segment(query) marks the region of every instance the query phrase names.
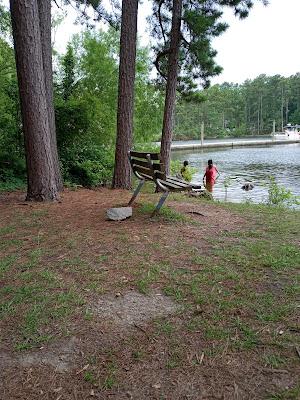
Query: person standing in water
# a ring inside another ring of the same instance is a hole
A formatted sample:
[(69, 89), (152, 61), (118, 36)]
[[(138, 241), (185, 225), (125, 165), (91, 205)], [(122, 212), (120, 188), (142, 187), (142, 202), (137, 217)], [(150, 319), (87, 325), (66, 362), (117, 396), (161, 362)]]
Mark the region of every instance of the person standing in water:
[(185, 181), (190, 182), (192, 179), (192, 173), (188, 165), (189, 165), (188, 161), (184, 161), (183, 166), (181, 169), (180, 173), (182, 177)]
[(216, 181), (220, 174), (219, 173), (218, 169), (213, 165), (213, 161), (211, 159), (209, 160), (208, 161), (208, 165), (204, 174), (203, 178), (203, 182), (206, 188), (209, 192), (212, 192), (213, 191), (213, 187)]

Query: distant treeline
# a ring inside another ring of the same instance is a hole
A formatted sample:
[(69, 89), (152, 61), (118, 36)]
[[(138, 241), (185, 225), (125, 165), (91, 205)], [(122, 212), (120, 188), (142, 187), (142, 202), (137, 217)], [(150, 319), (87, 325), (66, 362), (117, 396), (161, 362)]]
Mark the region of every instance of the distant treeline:
[(277, 75), (269, 77), (263, 74), (252, 80), (247, 80), (243, 84), (225, 83), (213, 86), (203, 91), (203, 101), (197, 104), (190, 102), (178, 102), (176, 109), (175, 128), (175, 139), (199, 139), (202, 120), (205, 125), (205, 136), (216, 137), (271, 134), (274, 120), (276, 124), (276, 131), (281, 131), (287, 123), (300, 124), (300, 72), (287, 78)]

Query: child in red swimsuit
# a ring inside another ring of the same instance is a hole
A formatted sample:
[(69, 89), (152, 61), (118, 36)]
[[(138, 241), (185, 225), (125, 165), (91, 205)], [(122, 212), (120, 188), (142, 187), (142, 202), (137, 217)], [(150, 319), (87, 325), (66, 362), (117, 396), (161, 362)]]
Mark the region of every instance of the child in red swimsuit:
[(211, 192), (213, 191), (213, 187), (216, 181), (219, 176), (219, 172), (217, 168), (213, 165), (213, 161), (211, 160), (212, 159), (208, 160), (208, 165), (204, 174), (203, 179), (203, 183), (205, 178), (205, 186), (208, 191)]

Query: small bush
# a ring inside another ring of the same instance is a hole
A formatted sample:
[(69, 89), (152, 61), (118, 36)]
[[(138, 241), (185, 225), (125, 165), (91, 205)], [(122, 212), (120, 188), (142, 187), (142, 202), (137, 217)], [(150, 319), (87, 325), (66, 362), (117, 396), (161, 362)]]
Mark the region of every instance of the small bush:
[(10, 153), (6, 152), (2, 152), (0, 155), (0, 191), (10, 191), (18, 189), (24, 187), (26, 180), (26, 169), (25, 160), (18, 154)]
[(103, 185), (107, 185), (112, 179), (114, 160), (112, 150), (107, 148), (104, 146), (99, 146), (91, 144), (82, 148), (75, 148), (71, 151), (69, 153), (70, 158), (66, 159), (62, 161), (63, 167), (63, 174), (66, 181), (87, 187), (91, 187)]
[(300, 203), (299, 198), (293, 194), (290, 190), (278, 185), (276, 182), (274, 177), (270, 176), (269, 179), (268, 194), (268, 198), (267, 202), (269, 205), (278, 206), (282, 206), (286, 205), (290, 206), (295, 205), (299, 205)]
[(69, 172), (73, 179), (75, 181), (79, 184), (86, 187), (91, 187), (95, 186), (104, 185), (111, 179), (112, 172), (104, 167), (99, 162), (90, 160), (83, 161), (85, 162), (75, 164), (70, 168)]

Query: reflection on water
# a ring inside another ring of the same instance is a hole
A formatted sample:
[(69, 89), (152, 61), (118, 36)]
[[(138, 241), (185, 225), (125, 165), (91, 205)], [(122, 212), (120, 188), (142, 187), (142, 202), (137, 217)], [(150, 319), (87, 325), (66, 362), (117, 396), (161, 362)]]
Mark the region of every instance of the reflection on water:
[[(221, 175), (214, 188), (214, 198), (224, 200), (225, 198), (225, 185), (228, 181), (227, 196), (227, 200), (235, 202), (252, 201), (256, 203), (265, 202), (267, 199), (267, 187), (270, 175), (274, 176), (277, 183), (292, 191), (293, 194), (300, 196), (300, 144), (287, 144), (287, 145), (234, 148), (210, 149), (177, 151), (172, 153), (172, 159), (181, 161), (188, 160), (191, 166), (197, 168), (197, 172), (193, 177), (193, 182), (202, 182), (202, 178), (209, 158), (212, 158)], [(254, 183), (254, 189), (247, 192), (240, 188), (247, 182)]]

